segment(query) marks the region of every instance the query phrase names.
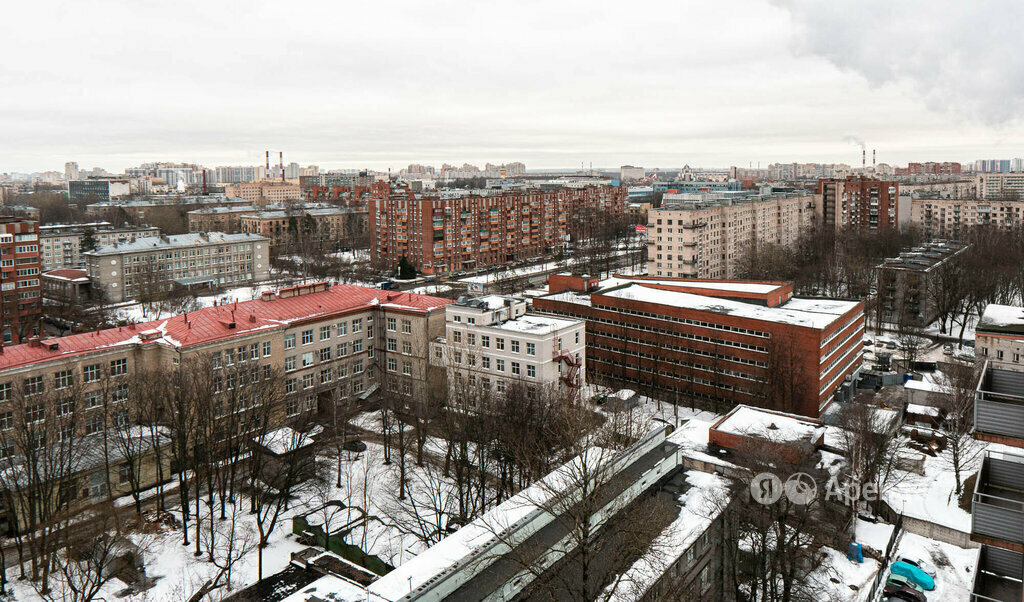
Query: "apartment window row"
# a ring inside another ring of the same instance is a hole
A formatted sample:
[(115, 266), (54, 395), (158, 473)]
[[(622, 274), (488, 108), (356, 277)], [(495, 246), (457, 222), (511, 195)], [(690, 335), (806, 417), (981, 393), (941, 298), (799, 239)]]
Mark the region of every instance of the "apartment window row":
[(719, 354), (691, 347), (686, 347), (663, 342), (653, 343), (634, 337), (629, 337), (619, 334), (612, 334), (601, 332), (597, 332), (594, 336), (613, 339), (629, 343), (653, 346), (664, 349), (695, 355), (706, 357), (713, 359), (737, 363), (764, 368), (769, 367), (767, 362), (739, 357), (726, 354)]
[(725, 368), (718, 368), (683, 360), (665, 358), (654, 354), (644, 353), (640, 351), (627, 350), (625, 351), (618, 347), (595, 344), (594, 348), (603, 350), (623, 355), (627, 355), (654, 361), (657, 364), (669, 364), (701, 371), (739, 378), (756, 382), (764, 382), (764, 379), (756, 375), (742, 372)]
[[(508, 339), (508, 342), (511, 353), (520, 353), (522, 349), (520, 340)], [(501, 351), (506, 349), (506, 338), (494, 337), (494, 349)], [(491, 335), (480, 335), (480, 346), (484, 348), (491, 348)], [(525, 342), (526, 355), (532, 356), (536, 356), (536, 344), (531, 342)], [(452, 336), (453, 342), (460, 344), (463, 342), (463, 332), (459, 330), (452, 330)], [(466, 333), (466, 343), (471, 346), (475, 346), (477, 340), (476, 333)]]
[[(678, 380), (706, 386), (721, 390), (728, 390), (759, 398), (766, 398), (765, 394), (738, 386), (702, 378), (683, 375), (665, 370), (655, 370), (642, 366), (604, 358), (595, 357), (591, 360), (591, 365), (604, 364), (619, 368), (618, 372), (602, 371), (596, 368), (594, 372), (617, 380), (623, 380), (623, 369), (635, 370), (639, 372), (665, 377), (674, 380)], [(654, 387), (675, 393), (679, 393), (677, 387), (654, 384)], [(707, 398), (733, 403), (736, 401), (707, 395)], [(688, 395), (699, 395), (689, 391)]]

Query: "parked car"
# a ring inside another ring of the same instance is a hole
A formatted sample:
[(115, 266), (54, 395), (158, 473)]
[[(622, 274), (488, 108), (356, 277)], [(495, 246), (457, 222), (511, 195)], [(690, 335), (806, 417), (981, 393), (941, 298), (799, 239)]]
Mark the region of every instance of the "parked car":
[(885, 345), (885, 348), (892, 350), (898, 349), (896, 343), (892, 341), (888, 341)]
[(926, 595), (908, 587), (903, 587), (893, 584), (887, 584), (883, 589), (883, 595), (887, 596), (886, 600), (894, 602), (927, 602)]
[(365, 443), (360, 440), (348, 440), (341, 446), (345, 450), (355, 452), (361, 452), (366, 451), (367, 447)]
[(891, 572), (886, 582), (886, 586), (893, 585), (902, 588), (908, 588), (923, 594), (924, 589), (909, 578)]
[(903, 576), (911, 580), (925, 590), (929, 591), (935, 589), (935, 581), (929, 574), (917, 566), (903, 561), (896, 561), (889, 567), (892, 574)]
[(917, 557), (911, 556), (900, 556), (897, 561), (908, 563), (921, 569), (934, 579), (937, 575), (937, 570), (934, 565)]
[(947, 344), (943, 345), (943, 355), (949, 356), (953, 355), (953, 349), (954, 349), (952, 344)]

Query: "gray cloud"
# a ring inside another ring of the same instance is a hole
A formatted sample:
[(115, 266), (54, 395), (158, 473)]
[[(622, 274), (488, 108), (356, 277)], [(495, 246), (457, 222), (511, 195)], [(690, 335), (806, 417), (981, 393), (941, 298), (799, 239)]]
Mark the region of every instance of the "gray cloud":
[(789, 10), (798, 28), (794, 46), (801, 52), (822, 57), (838, 67), (862, 75), (873, 85), (906, 84), (929, 108), (954, 114), (993, 125), (1003, 125), (1016, 121), (1024, 105), (1024, 55), (1021, 51), (1021, 26), (1024, 21), (1024, 4), (1018, 0), (937, 1), (933, 0), (831, 0), (827, 2), (812, 0), (773, 0), (776, 4)]

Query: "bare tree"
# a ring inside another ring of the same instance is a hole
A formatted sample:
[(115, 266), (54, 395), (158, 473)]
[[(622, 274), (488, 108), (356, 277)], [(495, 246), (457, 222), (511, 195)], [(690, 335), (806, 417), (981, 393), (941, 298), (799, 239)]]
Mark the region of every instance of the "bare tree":
[(945, 434), (948, 453), (948, 461), (955, 475), (955, 494), (961, 495), (963, 487), (962, 471), (980, 455), (984, 448), (973, 436), (973, 416), (975, 397), (975, 389), (979, 374), (978, 368), (973, 363), (957, 362), (948, 367), (941, 384), (942, 394), (940, 401), (945, 414), (939, 429)]

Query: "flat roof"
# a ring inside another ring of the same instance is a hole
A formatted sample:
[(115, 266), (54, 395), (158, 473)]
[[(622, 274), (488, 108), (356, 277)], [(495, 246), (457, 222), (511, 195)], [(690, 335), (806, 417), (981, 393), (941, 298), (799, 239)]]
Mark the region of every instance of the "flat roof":
[(581, 321), (568, 319), (556, 318), (535, 314), (527, 313), (517, 318), (508, 320), (499, 324), (491, 325), (492, 328), (518, 333), (539, 335), (546, 334), (570, 327), (579, 325)]
[(786, 443), (815, 442), (824, 432), (824, 427), (821, 423), (801, 416), (762, 409), (744, 405), (738, 405), (722, 420), (711, 428), (716, 431), (738, 435), (758, 437), (773, 442)]
[(227, 244), (241, 242), (253, 242), (268, 241), (268, 238), (256, 234), (246, 233), (233, 233), (210, 232), (173, 235), (163, 237), (146, 237), (114, 245), (107, 245), (86, 253), (92, 255), (107, 255), (120, 254), (128, 252), (141, 252), (162, 249), (197, 246), (209, 244)]
[(652, 288), (635, 283), (624, 287), (595, 293), (595, 295), (625, 299), (685, 309), (715, 313), (774, 323), (778, 323), (821, 330), (827, 328), (843, 314), (854, 309), (859, 302), (829, 300), (825, 303), (809, 299), (790, 308), (790, 302), (776, 307), (767, 307), (726, 299)]
[(1024, 335), (1024, 307), (994, 304), (989, 304), (985, 309), (976, 326), (976, 332), (990, 332), (1008, 334), (1017, 334)]

